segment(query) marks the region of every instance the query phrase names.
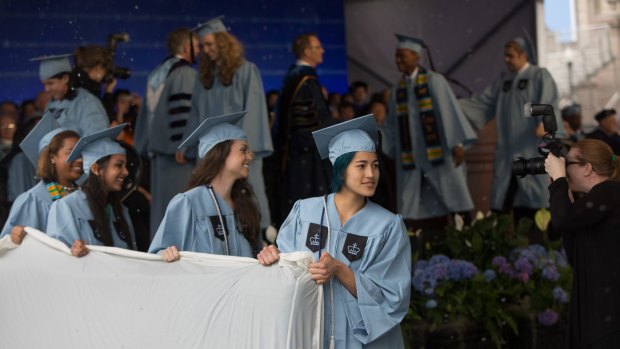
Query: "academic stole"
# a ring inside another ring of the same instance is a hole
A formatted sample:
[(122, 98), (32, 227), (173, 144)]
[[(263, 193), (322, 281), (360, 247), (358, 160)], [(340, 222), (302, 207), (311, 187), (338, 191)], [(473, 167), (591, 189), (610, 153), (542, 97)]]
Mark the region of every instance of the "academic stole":
[[(442, 163), (444, 159), (443, 149), (440, 138), (432, 100), (429, 89), (427, 72), (423, 67), (419, 67), (419, 71), (416, 80), (416, 85), (414, 89), (418, 103), (419, 117), (422, 128), (427, 158), (434, 165)], [(399, 125), (401, 144), (401, 161), (403, 169), (415, 169), (411, 137), (409, 130), (408, 96), (406, 83), (405, 79), (401, 79), (396, 92), (396, 102), (397, 116)]]
[(60, 185), (56, 182), (53, 181), (47, 184), (47, 190), (53, 201), (55, 201), (62, 198), (63, 197), (67, 194), (62, 186)]

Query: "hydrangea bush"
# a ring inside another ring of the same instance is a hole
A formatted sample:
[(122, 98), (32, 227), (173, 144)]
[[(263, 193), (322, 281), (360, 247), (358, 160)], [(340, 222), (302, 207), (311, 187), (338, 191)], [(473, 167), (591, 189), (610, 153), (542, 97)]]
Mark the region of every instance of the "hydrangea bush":
[(414, 256), (411, 309), (408, 316), (409, 320), (427, 323), (430, 332), (457, 319), (464, 318), (480, 325), (486, 330), (497, 347), (504, 344), (503, 334), (507, 330), (517, 333), (516, 314), (525, 312), (541, 326), (553, 326), (566, 314), (572, 275), (565, 256), (559, 248), (559, 243), (549, 244), (546, 235), (543, 240), (545, 245), (528, 245), (527, 233), (533, 222), (525, 219), (514, 228), (510, 216), (483, 215), (479, 214), (470, 226), (457, 225), (446, 229), (446, 238), (435, 244), (428, 243)]

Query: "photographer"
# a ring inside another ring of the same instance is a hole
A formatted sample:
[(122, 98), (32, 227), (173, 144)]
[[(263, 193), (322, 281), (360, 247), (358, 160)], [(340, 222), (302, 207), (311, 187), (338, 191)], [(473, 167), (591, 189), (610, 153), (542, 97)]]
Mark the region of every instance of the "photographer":
[[(95, 45), (79, 46), (74, 52), (76, 65), (71, 74), (71, 81), (74, 86), (83, 88), (100, 99), (110, 119), (110, 121), (114, 119), (114, 99), (113, 92), (117, 82), (115, 78), (105, 82), (104, 79), (113, 67), (112, 58), (110, 51), (101, 46)], [(101, 96), (101, 86), (104, 82), (104, 94)]]
[[(550, 153), (545, 161), (545, 168), (553, 183), (549, 184), (551, 219), (554, 229), (562, 233), (564, 246), (570, 263), (574, 270), (569, 319), (568, 343), (570, 348), (620, 348), (620, 254), (618, 250), (620, 246), (620, 164), (608, 145), (598, 140), (585, 139), (575, 143), (565, 157), (558, 157)], [(572, 198), (571, 191), (585, 193), (577, 201)]]

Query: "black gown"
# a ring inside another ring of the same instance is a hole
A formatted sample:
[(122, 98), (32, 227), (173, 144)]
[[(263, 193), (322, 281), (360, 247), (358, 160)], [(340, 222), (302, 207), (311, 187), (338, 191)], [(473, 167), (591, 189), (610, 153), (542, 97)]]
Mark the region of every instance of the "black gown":
[(318, 153), (311, 133), (332, 124), (328, 106), (322, 92), (315, 69), (309, 66), (293, 65), (289, 69), (285, 78), (277, 106), (274, 143), (274, 154), (279, 171), (280, 197), (279, 204), (280, 224), (287, 215), (297, 200), (322, 195), (329, 192), (330, 167), (328, 161), (322, 161)]
[(620, 348), (620, 181), (606, 181), (595, 186), (581, 198), (571, 203), (568, 196), (568, 184), (566, 178), (559, 178), (549, 186), (550, 196), (550, 208), (553, 226), (563, 234), (564, 247), (573, 270), (573, 285), (570, 304), (568, 348)]

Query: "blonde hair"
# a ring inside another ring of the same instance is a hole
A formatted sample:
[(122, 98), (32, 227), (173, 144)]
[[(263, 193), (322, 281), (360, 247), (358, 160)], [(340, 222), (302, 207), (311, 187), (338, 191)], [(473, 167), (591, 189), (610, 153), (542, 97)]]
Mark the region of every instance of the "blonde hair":
[(217, 68), (217, 77), (223, 86), (231, 86), (235, 71), (244, 63), (244, 48), (235, 36), (227, 32), (218, 32), (214, 34), (216, 44), (219, 51), (219, 58), (215, 61), (210, 60), (202, 51), (200, 54), (200, 60), (199, 71), (201, 82), (206, 89), (212, 88), (215, 80), (215, 72)]
[(578, 152), (576, 157), (579, 162), (590, 163), (597, 174), (615, 180), (620, 180), (620, 165), (616, 156), (609, 145), (602, 141), (594, 139), (585, 139), (577, 142), (572, 145), (572, 148), (576, 148)]

